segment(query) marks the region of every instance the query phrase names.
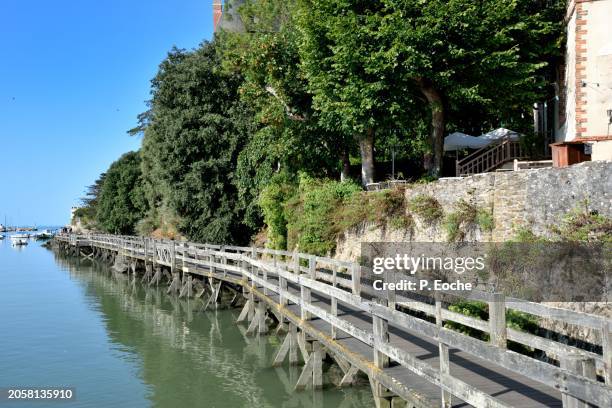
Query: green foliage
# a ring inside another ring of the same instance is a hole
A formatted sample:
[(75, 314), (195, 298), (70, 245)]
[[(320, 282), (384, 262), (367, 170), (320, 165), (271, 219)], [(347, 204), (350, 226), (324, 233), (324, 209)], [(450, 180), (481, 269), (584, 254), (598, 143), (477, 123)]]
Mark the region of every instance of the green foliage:
[(420, 194), (411, 199), (408, 205), (409, 210), (414, 213), (427, 223), (437, 222), (443, 217), (444, 213), (440, 204), (434, 197), (422, 194)]
[[(560, 40), (563, 36), (564, 3), (549, 3), (526, 0), (489, 0), (478, 2), (470, 0), (438, 0), (430, 1), (406, 0), (360, 1), (332, 0), (304, 0), (299, 22), (304, 35), (300, 47), (304, 70), (314, 97), (315, 107), (321, 111), (322, 120), (330, 126), (339, 127), (348, 134), (364, 135), (369, 129), (400, 128), (405, 135), (418, 126), (414, 118), (427, 119), (432, 115), (432, 145), (428, 150), (440, 158), (444, 129), (473, 130), (498, 127), (502, 124), (520, 131), (529, 128), (529, 115), (533, 102), (545, 99), (548, 93), (544, 74), (548, 63), (561, 55)], [(421, 104), (421, 98), (427, 99), (428, 106)]]
[(559, 226), (551, 226), (552, 231), (559, 240), (581, 242), (597, 242), (612, 243), (612, 219), (609, 218), (590, 210), (588, 201), (584, 200), (582, 204), (565, 215)]
[(106, 173), (98, 195), (96, 199), (96, 225), (105, 231), (116, 234), (134, 234), (136, 223), (143, 217), (147, 209), (147, 205), (144, 193), (141, 169), (141, 158), (139, 152), (129, 152), (113, 163)]
[(339, 169), (339, 153), (343, 150), (344, 142), (341, 137), (321, 127), (312, 106), (312, 97), (307, 91), (307, 83), (301, 71), (298, 51), (299, 33), (296, 29), (294, 19), (296, 0), (247, 0), (238, 10), (247, 32), (218, 32), (215, 39), (224, 70), (229, 73), (238, 73), (243, 77), (238, 91), (241, 102), (251, 109), (253, 130), (239, 155), (236, 176), (240, 205), (245, 208), (245, 222), (250, 228), (257, 229), (261, 224), (261, 210), (253, 197), (257, 197), (278, 169), (295, 177), (300, 170), (318, 177), (336, 176)]
[(471, 230), (478, 228), (483, 231), (492, 231), (494, 227), (494, 222), (492, 214), (490, 210), (479, 208), (473, 202), (462, 199), (455, 204), (456, 210), (448, 214), (445, 219), (444, 225), (447, 232), (447, 238), (449, 242), (463, 241), (467, 233)]
[(287, 213), (288, 247), (298, 249), (299, 251), (318, 255), (327, 255), (334, 249), (338, 232), (337, 226), (334, 221), (334, 214), (343, 204), (348, 199), (362, 190), (359, 186), (350, 182), (341, 182), (329, 180), (317, 180), (303, 174), (299, 178), (298, 193), (284, 206)]
[[(518, 331), (536, 334), (539, 329), (538, 318), (533, 315), (510, 309), (506, 309), (506, 323), (507, 327)], [(450, 311), (480, 320), (488, 321), (489, 315), (488, 305), (483, 302), (467, 300), (462, 300), (447, 306)], [(451, 321), (446, 321), (443, 326), (445, 327), (473, 337), (478, 338), (484, 341), (489, 341), (490, 335), (481, 331), (462, 324)], [(529, 354), (533, 353), (533, 349), (527, 347), (517, 343), (509, 342), (509, 348), (515, 351), (525, 354)]]
[(143, 171), (147, 189), (147, 196), (151, 208), (147, 230), (154, 226), (163, 227), (164, 222), (163, 215), (176, 220), (179, 232), (193, 240), (214, 243), (247, 243), (254, 229), (246, 227), (242, 222), (245, 209), (240, 204), (249, 199), (239, 200), (236, 184), (236, 170), (239, 153), (252, 131), (251, 124), (252, 111), (239, 100), (238, 91), (242, 79), (239, 74), (223, 73), (215, 44), (204, 43), (197, 49), (190, 52), (174, 49), (162, 63), (159, 71), (153, 81), (150, 117), (144, 132), (142, 152), (143, 156)]
[(359, 226), (364, 223), (370, 223), (380, 228), (384, 228), (388, 226), (393, 229), (400, 230), (412, 230), (414, 226), (414, 221), (410, 214), (406, 213), (405, 193), (405, 189), (401, 188), (396, 188), (387, 190), (372, 192), (363, 192), (355, 194), (345, 201), (343, 206), (338, 209), (334, 222), (339, 232), (342, 232)]
[(83, 226), (87, 228), (96, 228), (96, 216), (100, 193), (105, 180), (106, 174), (102, 173), (95, 182), (86, 188), (85, 197), (81, 198), (82, 206), (77, 209), (74, 214), (74, 218), (78, 218)]
[(262, 191), (259, 197), (259, 205), (262, 209), (264, 222), (267, 227), (267, 237), (268, 241), (267, 245), (269, 248), (287, 250), (287, 216), (284, 204), (296, 194), (296, 182), (285, 173), (281, 173), (274, 176)]
[(405, 190), (400, 188), (373, 192), (365, 192), (353, 182), (341, 182), (325, 179), (315, 179), (305, 174), (301, 174), (297, 183), (292, 177), (282, 173), (276, 175), (260, 195), (259, 204), (263, 210), (269, 247), (289, 250), (298, 249), (304, 252), (321, 255), (328, 255), (334, 250), (337, 240), (345, 231), (365, 223), (371, 223), (381, 228), (389, 227), (393, 229), (412, 231), (413, 219), (406, 211)]
[[(528, 125), (532, 103), (546, 97), (545, 67), (561, 50), (563, 3), (523, 0), (449, 1), (385, 0), (377, 1), (315, 0), (246, 0), (239, 10), (246, 32), (219, 32), (212, 43), (204, 43), (193, 51), (172, 49), (152, 81), (150, 109), (138, 116), (138, 125), (128, 133), (143, 136), (139, 197), (144, 194), (146, 204), (133, 202), (134, 212), (125, 216), (130, 220), (101, 226), (169, 236), (186, 236), (193, 240), (243, 244), (266, 222), (272, 247), (298, 246), (322, 253), (330, 251), (339, 232), (366, 222), (409, 231), (414, 224), (401, 192), (361, 193), (354, 184), (314, 180), (337, 179), (342, 163), (359, 164), (358, 151), (362, 148), (362, 165), (374, 167), (368, 152), (375, 150), (387, 159), (393, 149), (401, 158), (414, 158), (436, 150), (429, 130), (437, 120), (438, 138), (444, 129), (474, 132), (503, 125), (520, 131)], [(459, 210), (448, 216), (449, 235), (458, 240), (469, 223), (492, 229), (491, 214), (478, 210), (473, 216)], [(85, 219), (97, 218), (99, 209), (107, 222), (112, 211), (94, 200), (101, 194), (94, 191), (78, 214)], [(411, 211), (426, 219), (440, 219), (441, 215), (425, 206)], [(581, 228), (577, 234), (601, 234)], [(296, 181), (301, 172), (310, 176)], [(433, 116), (443, 111), (443, 119)]]
[(537, 235), (530, 229), (524, 226), (518, 228), (515, 236), (511, 242), (529, 243), (560, 242), (591, 242), (612, 243), (612, 219), (602, 215), (590, 209), (588, 200), (583, 200), (580, 204), (566, 214), (558, 225), (550, 225), (550, 231), (551, 235), (547, 237)]

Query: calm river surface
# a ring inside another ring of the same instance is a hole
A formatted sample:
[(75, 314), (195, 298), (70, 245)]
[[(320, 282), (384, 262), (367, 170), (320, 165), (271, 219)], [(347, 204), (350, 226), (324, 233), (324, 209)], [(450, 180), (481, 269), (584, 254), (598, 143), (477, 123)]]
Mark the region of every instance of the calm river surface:
[(299, 375), (299, 367), (271, 368), (271, 362), (280, 340), (274, 335), (253, 338), (244, 336), (245, 326), (234, 323), (239, 310), (216, 310), (201, 312), (195, 301), (176, 300), (165, 295), (164, 290), (129, 285), (122, 276), (114, 276), (107, 267), (98, 263), (58, 255), (34, 242), (23, 248), (12, 248), (8, 238), (0, 242), (0, 387), (74, 387), (76, 399), (69, 403), (0, 402), (0, 406), (33, 407), (207, 407), (371, 407), (373, 403), (368, 385), (342, 390), (332, 387), (318, 392), (308, 391), (296, 393), (291, 390)]

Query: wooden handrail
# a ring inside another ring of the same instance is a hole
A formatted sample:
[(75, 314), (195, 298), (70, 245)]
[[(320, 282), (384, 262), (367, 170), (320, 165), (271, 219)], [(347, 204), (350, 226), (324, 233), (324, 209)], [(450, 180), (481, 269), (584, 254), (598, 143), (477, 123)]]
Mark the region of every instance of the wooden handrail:
[[(612, 406), (612, 345), (610, 320), (604, 317), (537, 304), (486, 292), (475, 292), (477, 296), (489, 303), (490, 317), (488, 322), (461, 315), (444, 308), (437, 301), (435, 308), (428, 303), (415, 301), (398, 296), (393, 307), (370, 300), (370, 296), (362, 296), (368, 290), (361, 285), (361, 272), (366, 269), (358, 264), (296, 252), (280, 251), (249, 247), (233, 247), (135, 237), (91, 234), (87, 235), (60, 235), (55, 238), (70, 245), (99, 247), (172, 268), (181, 263), (184, 272), (192, 274), (192, 265), (214, 271), (223, 278), (232, 272), (245, 281), (251, 291), (263, 290), (262, 295), (278, 293), (281, 305), (288, 301), (301, 306), (301, 321), (307, 321), (314, 316), (327, 322), (334, 328), (348, 334), (373, 348), (375, 353), (380, 353), (398, 362), (409, 370), (438, 385), (444, 390), (475, 406), (504, 406), (495, 398), (451, 375), (441, 367), (437, 370), (386, 340), (381, 331), (389, 324), (416, 332), (435, 341), (445, 348), (455, 348), (548, 386), (562, 390), (566, 396), (601, 406)], [(524, 333), (508, 328), (505, 321), (505, 309), (518, 309), (568, 323), (597, 328), (602, 331), (602, 353), (594, 353), (531, 334)], [(311, 301), (311, 291), (322, 293), (335, 300), (372, 315), (375, 326), (371, 332), (357, 326)], [(561, 368), (506, 349), (506, 339), (557, 354), (561, 360)], [(446, 328), (441, 324), (445, 320), (455, 321), (490, 334), (492, 339), (489, 343)], [(602, 384), (582, 370), (581, 361), (588, 361), (602, 365), (606, 382)], [(396, 309), (396, 304), (436, 316), (436, 324)], [(300, 294), (295, 294), (287, 289), (287, 282), (301, 287)], [(276, 262), (279, 256), (285, 256), (285, 262)], [(307, 260), (307, 266), (300, 265), (300, 260)], [(340, 270), (344, 277), (335, 275)], [(384, 326), (376, 327), (377, 322)], [(331, 271), (325, 268), (333, 266)]]
[(456, 176), (462, 176), (487, 172), (493, 170), (510, 161), (524, 158), (524, 154), (521, 146), (518, 141), (514, 141), (508, 138), (504, 138), (499, 142), (484, 147), (456, 162)]

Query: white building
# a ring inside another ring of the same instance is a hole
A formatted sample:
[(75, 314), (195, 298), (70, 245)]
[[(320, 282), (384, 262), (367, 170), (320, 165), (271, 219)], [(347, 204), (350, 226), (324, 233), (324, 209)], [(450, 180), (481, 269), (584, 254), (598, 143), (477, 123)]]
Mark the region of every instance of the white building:
[(555, 133), (556, 142), (590, 143), (586, 151), (591, 153), (591, 160), (612, 160), (612, 0), (569, 0), (566, 18), (567, 36), (567, 43), (564, 76), (560, 78), (560, 96), (558, 128)]

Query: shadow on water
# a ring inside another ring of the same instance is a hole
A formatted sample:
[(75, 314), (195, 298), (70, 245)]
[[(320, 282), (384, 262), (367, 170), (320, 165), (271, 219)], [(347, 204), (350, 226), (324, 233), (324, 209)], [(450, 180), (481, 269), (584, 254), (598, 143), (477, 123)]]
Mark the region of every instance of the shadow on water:
[(343, 390), (330, 386), (321, 391), (294, 392), (293, 388), (299, 376), (301, 367), (270, 367), (275, 353), (280, 345), (280, 339), (274, 335), (254, 337), (245, 336), (246, 327), (235, 323), (238, 311), (226, 309), (202, 311), (202, 303), (198, 300), (179, 299), (166, 295), (163, 287), (156, 288), (130, 283), (124, 275), (115, 273), (107, 266), (97, 262), (69, 257), (55, 253), (55, 258), (60, 267), (68, 271), (73, 279), (84, 287), (90, 304), (96, 306), (103, 317), (107, 334), (114, 345), (138, 361), (139, 372), (135, 373), (147, 386), (147, 398), (154, 407), (328, 407), (357, 408), (374, 406), (369, 387), (356, 387)]

